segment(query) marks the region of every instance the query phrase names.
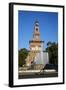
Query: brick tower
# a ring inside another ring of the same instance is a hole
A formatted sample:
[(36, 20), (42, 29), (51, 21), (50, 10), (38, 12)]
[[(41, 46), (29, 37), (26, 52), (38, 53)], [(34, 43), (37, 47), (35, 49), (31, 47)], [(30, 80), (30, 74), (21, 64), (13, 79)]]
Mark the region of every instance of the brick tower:
[(33, 36), (33, 40), (31, 40), (29, 41), (30, 47), (30, 51), (40, 51), (41, 49), (41, 43), (44, 42), (40, 40), (40, 36), (39, 27), (39, 23), (36, 19), (35, 23)]
[(44, 46), (44, 41), (41, 41), (40, 38), (39, 25), (38, 19), (37, 21), (36, 19), (35, 23), (33, 35), (33, 39), (29, 41), (29, 46), (30, 50), (28, 55), (26, 59), (26, 65), (30, 65), (32, 61), (33, 62), (35, 59), (35, 58), (40, 51), (41, 51), (42, 47), (41, 48), (42, 44), (42, 42)]

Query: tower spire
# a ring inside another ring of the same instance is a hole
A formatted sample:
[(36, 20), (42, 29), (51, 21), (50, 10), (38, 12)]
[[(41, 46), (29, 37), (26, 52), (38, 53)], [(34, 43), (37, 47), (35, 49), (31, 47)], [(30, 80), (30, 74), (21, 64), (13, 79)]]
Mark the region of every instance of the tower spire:
[(39, 26), (38, 18), (36, 18), (35, 25), (38, 26)]
[(39, 23), (37, 19), (36, 19), (34, 28), (33, 39), (34, 40), (40, 41), (40, 36), (39, 27)]

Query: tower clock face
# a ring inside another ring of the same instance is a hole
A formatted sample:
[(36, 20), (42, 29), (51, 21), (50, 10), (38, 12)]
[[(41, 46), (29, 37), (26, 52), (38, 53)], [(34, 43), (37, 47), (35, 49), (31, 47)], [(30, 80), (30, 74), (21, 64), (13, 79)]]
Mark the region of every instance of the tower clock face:
[(36, 35), (36, 39), (38, 39), (38, 35)]
[(37, 33), (38, 32), (38, 28), (36, 28)]

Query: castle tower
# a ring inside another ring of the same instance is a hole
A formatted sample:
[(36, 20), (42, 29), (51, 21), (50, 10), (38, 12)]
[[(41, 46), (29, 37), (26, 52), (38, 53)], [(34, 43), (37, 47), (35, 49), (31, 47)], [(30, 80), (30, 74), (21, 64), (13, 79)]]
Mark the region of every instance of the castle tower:
[(29, 41), (30, 47), (30, 51), (40, 51), (41, 49), (41, 43), (44, 43), (44, 41), (42, 41), (41, 42), (40, 37), (39, 24), (39, 23), (36, 19), (35, 23), (33, 36), (33, 40), (31, 40)]
[(36, 41), (40, 41), (40, 37), (39, 26), (39, 22), (37, 20), (35, 23), (33, 36), (33, 40)]
[(43, 51), (43, 46), (44, 48), (43, 44), (44, 46), (44, 41), (41, 41), (40, 38), (39, 23), (37, 20), (35, 22), (33, 35), (33, 39), (29, 41), (29, 45), (30, 49), (29, 53), (26, 59), (26, 65), (29, 66), (30, 66), (32, 62), (34, 62), (37, 55), (39, 53), (42, 51)]

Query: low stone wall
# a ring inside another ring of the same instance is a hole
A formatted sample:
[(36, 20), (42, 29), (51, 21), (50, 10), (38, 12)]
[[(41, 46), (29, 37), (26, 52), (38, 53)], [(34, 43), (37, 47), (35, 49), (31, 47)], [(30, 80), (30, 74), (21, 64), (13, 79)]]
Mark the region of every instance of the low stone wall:
[(19, 68), (19, 72), (20, 71), (24, 70), (22, 71), (30, 70), (40, 70), (44, 68), (44, 65), (42, 64), (37, 64), (29, 67), (28, 65), (28, 67), (26, 66)]
[(40, 70), (44, 68), (44, 65), (42, 64), (38, 64), (34, 66), (35, 71), (36, 70)]

